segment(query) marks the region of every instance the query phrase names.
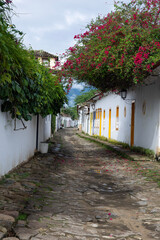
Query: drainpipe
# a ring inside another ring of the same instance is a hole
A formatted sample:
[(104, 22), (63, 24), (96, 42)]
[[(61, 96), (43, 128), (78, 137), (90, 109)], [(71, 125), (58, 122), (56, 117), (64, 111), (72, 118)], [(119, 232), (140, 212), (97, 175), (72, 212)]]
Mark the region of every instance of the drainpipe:
[(38, 147), (39, 143), (38, 145), (39, 133), (39, 113), (37, 116), (37, 125), (36, 138), (36, 149), (38, 152)]

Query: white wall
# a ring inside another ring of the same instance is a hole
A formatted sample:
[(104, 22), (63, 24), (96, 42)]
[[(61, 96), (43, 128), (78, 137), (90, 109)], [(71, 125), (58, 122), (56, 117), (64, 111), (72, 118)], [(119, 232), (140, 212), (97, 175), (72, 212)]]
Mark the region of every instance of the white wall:
[(50, 138), (51, 136), (51, 115), (46, 116), (42, 121), (42, 124), (44, 124), (44, 140), (46, 140)]
[[(10, 118), (9, 114), (0, 112), (0, 165), (0, 176), (4, 175), (5, 174), (13, 168), (33, 155), (36, 147), (36, 118), (34, 117), (32, 121), (25, 122), (27, 129), (24, 130), (14, 131), (14, 121), (10, 119)], [(22, 127), (21, 122), (17, 120), (17, 128), (18, 128)]]
[[(22, 130), (14, 131), (14, 120), (12, 120), (9, 113), (2, 113), (0, 110), (0, 176), (2, 176), (22, 162), (28, 160), (32, 155), (33, 157), (36, 147), (36, 142), (37, 122), (37, 118), (38, 117), (34, 116), (31, 121), (24, 122), (27, 127), (26, 129)], [(45, 126), (45, 119), (44, 119), (40, 117), (39, 124), (39, 145), (40, 147), (40, 142), (45, 140), (49, 137), (49, 132), (48, 128), (50, 127)], [(21, 122), (22, 121), (16, 120), (16, 128), (18, 129), (23, 127), (23, 126)], [(1, 101), (0, 104), (1, 106)]]
[[(131, 138), (131, 106), (133, 101), (135, 101), (135, 117), (134, 140), (134, 146), (140, 146), (146, 148), (153, 149), (156, 153), (160, 147), (160, 142), (159, 144), (160, 134), (159, 128), (160, 116), (159, 118), (160, 113), (159, 109), (160, 103), (160, 82), (158, 77), (152, 77), (147, 85), (139, 86), (135, 88), (129, 90), (127, 96), (126, 100), (124, 100), (118, 95), (111, 93), (107, 96), (100, 99), (95, 103), (95, 109), (102, 108), (102, 135), (108, 138), (109, 126), (109, 109), (111, 109), (111, 138), (116, 140), (130, 144)], [(119, 128), (120, 129), (116, 130), (116, 107), (119, 106)], [(105, 129), (103, 129), (103, 113), (104, 109), (106, 114), (105, 123)], [(94, 128), (94, 134), (99, 135), (99, 128)], [(124, 107), (126, 107), (126, 118), (124, 115)], [(94, 111), (90, 107), (91, 112)], [(146, 111), (143, 110), (146, 109)]]
[(61, 115), (59, 114), (57, 114), (56, 118), (56, 122), (55, 131), (58, 131), (60, 129), (61, 125)]
[(63, 126), (68, 128), (71, 127), (72, 127), (72, 121), (71, 117), (65, 117), (63, 116), (61, 117)]
[(55, 62), (56, 62), (55, 58), (50, 58), (50, 68), (53, 68), (55, 66)]
[(45, 118), (42, 118), (40, 115), (39, 118), (39, 125), (38, 136), (39, 134), (38, 141), (38, 150), (40, 150), (40, 142), (43, 142), (47, 140), (51, 137), (51, 115), (46, 116)]
[[(135, 95), (136, 101), (135, 122), (135, 144), (136, 146), (140, 146), (154, 150), (155, 152), (158, 150), (159, 146), (158, 135), (159, 137), (159, 123), (160, 119), (159, 116), (160, 96), (160, 84), (159, 80), (154, 77), (154, 82), (150, 85), (144, 87), (140, 87), (136, 89)], [(144, 104), (145, 102), (146, 108), (146, 112), (147, 113), (143, 114), (142, 108)]]
[(64, 127), (64, 121), (66, 121), (66, 127), (77, 127), (78, 125), (78, 121), (77, 120), (73, 120), (69, 117), (63, 117), (59, 114), (57, 114), (56, 119), (56, 127), (55, 131), (58, 131), (62, 125), (62, 123)]
[[(131, 105), (130, 104), (126, 104), (124, 100), (122, 100), (120, 96), (115, 94), (112, 94), (111, 92), (111, 94), (98, 100), (95, 105), (95, 109), (102, 108), (102, 133), (101, 135), (107, 137), (108, 139), (109, 129), (109, 109), (111, 109), (111, 137), (112, 139), (116, 139), (119, 141), (124, 141), (128, 143), (129, 143), (130, 139), (130, 133), (128, 132), (130, 123), (130, 109)], [(119, 129), (117, 132), (116, 127), (116, 107), (119, 106)], [(105, 117), (106, 115), (104, 129), (103, 128), (103, 115), (105, 109)], [(99, 135), (99, 128), (94, 128), (94, 134), (95, 134)], [(124, 117), (124, 108), (126, 105), (127, 113), (126, 117)], [(91, 108), (91, 112), (93, 111)]]

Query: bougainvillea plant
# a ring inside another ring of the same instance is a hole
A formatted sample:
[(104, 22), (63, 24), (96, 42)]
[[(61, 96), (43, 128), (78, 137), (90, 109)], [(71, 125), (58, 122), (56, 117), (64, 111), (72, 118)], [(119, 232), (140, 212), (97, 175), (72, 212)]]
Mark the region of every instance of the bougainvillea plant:
[(55, 114), (58, 113), (66, 100), (66, 96), (62, 84), (59, 83), (57, 77), (52, 75), (48, 69), (43, 66), (35, 59), (34, 52), (30, 50), (26, 50), (22, 42), (23, 33), (17, 30), (15, 26), (11, 22), (10, 16), (11, 8), (11, 1), (0, 0), (0, 68), (0, 88), (1, 110), (4, 112), (10, 112), (12, 118), (16, 118), (20, 119), (31, 120), (32, 116), (39, 114), (44, 117), (51, 113)]
[(142, 83), (147, 75), (151, 74), (153, 66), (160, 60), (160, 0), (133, 0), (128, 4), (116, 2), (115, 11), (110, 13), (106, 16), (102, 17), (98, 17), (95, 21), (93, 19), (87, 27), (87, 32), (75, 36), (76, 44), (68, 49), (64, 55), (67, 59), (62, 67), (62, 69), (60, 77), (68, 79), (68, 84), (70, 85), (73, 77), (79, 81), (87, 83), (96, 87), (103, 91), (117, 89), (128, 88), (133, 85), (138, 83)]

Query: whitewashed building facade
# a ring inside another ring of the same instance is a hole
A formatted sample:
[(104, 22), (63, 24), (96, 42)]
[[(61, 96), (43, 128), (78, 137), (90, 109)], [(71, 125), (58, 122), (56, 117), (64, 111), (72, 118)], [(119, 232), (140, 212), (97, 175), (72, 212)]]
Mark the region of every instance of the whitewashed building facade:
[[(107, 93), (102, 97), (97, 95), (88, 101), (87, 107), (89, 103), (90, 113), (85, 115), (84, 110), (85, 104), (81, 108), (79, 112), (79, 120), (81, 120), (82, 131), (83, 131), (91, 135), (96, 135), (103, 136), (107, 138), (127, 143), (132, 146), (138, 146), (152, 150), (159, 155), (160, 151), (160, 69), (158, 66), (154, 72), (154, 76), (151, 76), (146, 79), (144, 85), (139, 85), (128, 90), (126, 99), (123, 100), (120, 95), (112, 92)], [(89, 130), (87, 126), (88, 122), (85, 120), (89, 118)]]
[(78, 123), (78, 121), (76, 120), (72, 120), (71, 116), (67, 115), (68, 114), (60, 113), (62, 114), (57, 114), (56, 119), (56, 127), (55, 131), (57, 131), (61, 128), (72, 128), (77, 127)]

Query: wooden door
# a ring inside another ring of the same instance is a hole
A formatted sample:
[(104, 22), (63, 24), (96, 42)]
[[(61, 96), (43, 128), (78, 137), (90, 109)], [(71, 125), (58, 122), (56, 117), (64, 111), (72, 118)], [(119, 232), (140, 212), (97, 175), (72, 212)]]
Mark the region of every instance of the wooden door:
[(90, 135), (92, 135), (92, 131), (93, 123), (93, 111), (90, 115)]
[(110, 140), (111, 136), (111, 109), (109, 109), (109, 132), (108, 137)]
[(102, 128), (102, 109), (100, 109), (99, 112), (100, 123), (99, 128), (99, 136), (101, 136)]
[(135, 112), (135, 102), (132, 102), (131, 111), (131, 146), (135, 145), (134, 144), (134, 126)]

